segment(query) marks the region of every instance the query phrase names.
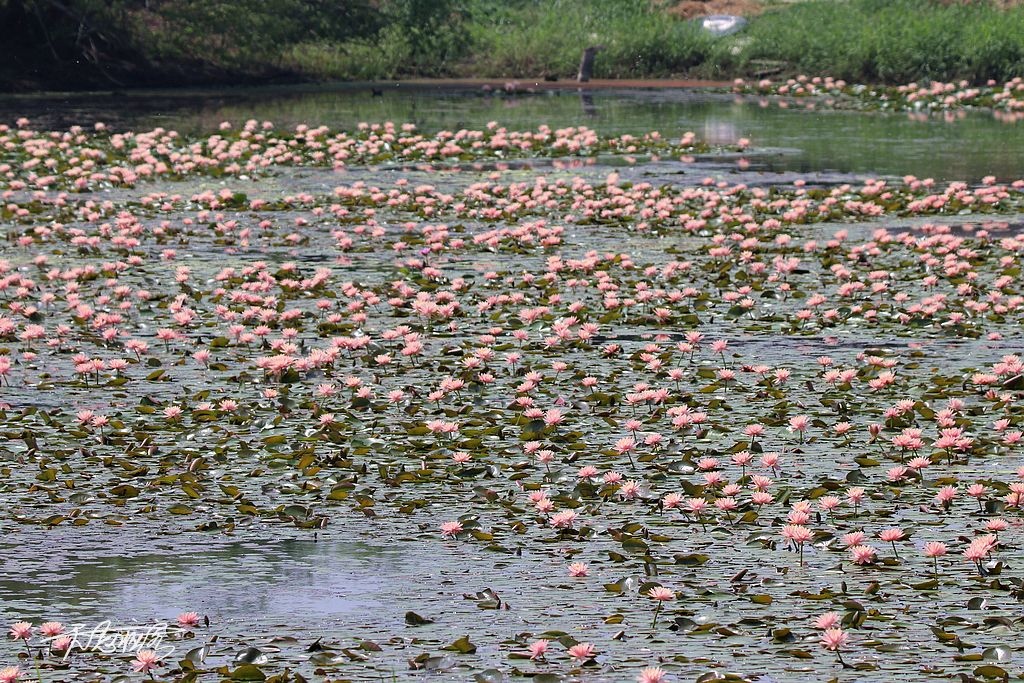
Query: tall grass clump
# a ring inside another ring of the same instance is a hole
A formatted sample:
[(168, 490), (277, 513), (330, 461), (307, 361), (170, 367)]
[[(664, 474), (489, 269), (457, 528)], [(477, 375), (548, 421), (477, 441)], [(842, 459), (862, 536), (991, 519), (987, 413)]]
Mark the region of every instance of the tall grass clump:
[(705, 61), (712, 40), (700, 31), (696, 24), (675, 19), (644, 2), (622, 2), (618, 0), (524, 0), (505, 2), (477, 0), (468, 27), (468, 37), (473, 49), (471, 57), (463, 66), (463, 73), (494, 77), (529, 77), (543, 74), (562, 77), (574, 76), (583, 48), (599, 45), (604, 48), (596, 60), (595, 78), (663, 77), (685, 73)]
[(407, 76), (430, 77), (453, 76), (457, 64), (469, 54), (472, 45), (467, 39), (465, 24), (469, 14), (464, 3), (454, 0), (393, 0), (377, 4), (379, 27), (344, 41), (308, 41), (289, 46), (282, 54), (281, 67), (316, 79), (373, 80), (397, 78)]

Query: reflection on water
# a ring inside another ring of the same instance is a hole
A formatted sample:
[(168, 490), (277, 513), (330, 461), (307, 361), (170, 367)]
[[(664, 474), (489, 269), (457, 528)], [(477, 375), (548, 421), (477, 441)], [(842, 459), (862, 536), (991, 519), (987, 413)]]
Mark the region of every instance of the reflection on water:
[(701, 131), (702, 139), (712, 145), (728, 145), (733, 144), (742, 136), (733, 121), (726, 119), (720, 119), (710, 118), (705, 121)]
[(297, 614), (311, 622), (388, 619), (382, 594), (389, 576), (403, 572), (402, 555), (359, 542), (315, 541), (311, 538), (277, 541), (220, 543), (206, 547), (177, 538), (147, 544), (138, 539), (129, 545), (139, 552), (111, 552), (109, 537), (104, 547), (62, 543), (61, 547), (75, 547), (55, 558), (24, 552), (18, 554), (21, 566), (6, 562), (0, 570), (0, 613), (8, 620), (19, 618), (42, 620), (58, 617), (66, 622), (93, 624), (108, 619), (115, 623), (129, 623), (136, 620), (171, 619), (184, 610), (196, 610), (218, 621), (251, 621), (257, 614), (261, 623), (292, 624)]
[(59, 128), (101, 120), (118, 129), (142, 129), (160, 126), (187, 131), (213, 131), (221, 121), (270, 120), (283, 127), (304, 123), (351, 129), (359, 121), (413, 122), (425, 130), (480, 127), (493, 120), (512, 128), (532, 128), (543, 122), (554, 127), (586, 125), (608, 134), (658, 131), (670, 136), (691, 130), (716, 143), (730, 143), (741, 137), (749, 138), (755, 147), (792, 150), (771, 164), (771, 169), (804, 172), (832, 171), (871, 175), (882, 174), (972, 180), (991, 174), (1004, 179), (1020, 176), (1019, 160), (1024, 154), (1024, 136), (1012, 135), (1015, 124), (983, 112), (928, 116), (921, 115), (815, 111), (768, 100), (738, 99), (730, 95), (680, 90), (568, 90), (529, 94), (487, 93), (478, 89), (397, 85), (385, 88), (381, 97), (366, 83), (329, 86), (275, 87), (202, 91), (163, 91), (110, 94), (8, 97), (0, 103), (0, 121), (9, 122), (24, 114), (41, 126)]

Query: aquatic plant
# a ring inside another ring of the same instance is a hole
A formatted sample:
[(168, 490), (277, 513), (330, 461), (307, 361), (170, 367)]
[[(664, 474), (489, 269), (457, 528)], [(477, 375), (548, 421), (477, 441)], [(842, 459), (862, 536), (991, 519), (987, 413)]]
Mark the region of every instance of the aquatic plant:
[[(64, 544), (134, 534), (211, 548), (230, 539), (299, 539), (310, 546), (363, 538), (394, 553), (372, 570), (403, 584), (401, 604), (357, 632), (345, 624), (217, 623), (212, 633), (197, 611), (170, 611), (174, 643), (195, 645), (184, 658), (132, 652), (134, 662), (84, 652), (50, 621), (38, 629), (49, 645), (31, 646), (32, 624), (14, 624), (2, 654), (39, 663), (42, 675), (121, 675), (131, 668), (155, 677), (300, 680), (314, 675), (371, 678), (399, 668), (499, 680), (504, 675), (652, 680), (702, 676), (724, 668), (750, 678), (767, 673), (833, 676), (837, 665), (889, 677), (913, 665), (978, 676), (1004, 671), (1000, 640), (1014, 628), (1013, 606), (1024, 590), (1017, 560), (1024, 472), (1019, 466), (1024, 363), (1013, 344), (1024, 312), (1019, 263), (1024, 244), (1011, 217), (1024, 205), (1024, 182), (990, 177), (977, 185), (914, 178), (752, 185), (705, 174), (697, 153), (716, 163), (750, 152), (746, 144), (707, 148), (692, 134), (603, 135), (586, 128), (418, 132), (411, 125), (368, 123), (347, 131), (246, 122), (194, 137), (169, 131), (39, 130), (25, 120), (0, 130), (0, 216), (8, 237), (0, 267), (1, 445), (6, 537), (19, 544), (38, 532)], [(643, 173), (656, 164), (684, 173), (656, 183)]]

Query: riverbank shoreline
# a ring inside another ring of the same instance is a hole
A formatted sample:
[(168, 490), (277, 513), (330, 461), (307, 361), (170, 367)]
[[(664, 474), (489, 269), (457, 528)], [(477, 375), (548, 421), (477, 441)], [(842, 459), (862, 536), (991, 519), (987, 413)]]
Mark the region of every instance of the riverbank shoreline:
[(175, 93), (185, 95), (206, 95), (217, 93), (244, 95), (251, 92), (262, 92), (270, 89), (299, 93), (324, 91), (334, 88), (345, 91), (368, 90), (371, 94), (412, 89), (458, 90), (523, 94), (544, 91), (635, 90), (725, 90), (733, 87), (733, 82), (717, 80), (661, 78), (637, 79), (595, 79), (582, 83), (569, 79), (552, 81), (535, 77), (531, 78), (415, 78), (373, 81), (338, 81), (267, 84), (202, 85), (192, 86), (105, 88), (90, 90), (44, 90), (4, 94), (13, 99), (79, 98), (115, 96), (121, 94), (134, 97), (156, 94)]
[(581, 83), (570, 79), (550, 81), (542, 79), (516, 78), (503, 79), (485, 78), (454, 78), (450, 79), (407, 79), (395, 81), (380, 82), (377, 87), (386, 88), (415, 87), (479, 88), (483, 90), (503, 90), (515, 92), (529, 91), (570, 90), (666, 89), (719, 89), (731, 87), (732, 83), (727, 81), (699, 79), (653, 78), (594, 79)]

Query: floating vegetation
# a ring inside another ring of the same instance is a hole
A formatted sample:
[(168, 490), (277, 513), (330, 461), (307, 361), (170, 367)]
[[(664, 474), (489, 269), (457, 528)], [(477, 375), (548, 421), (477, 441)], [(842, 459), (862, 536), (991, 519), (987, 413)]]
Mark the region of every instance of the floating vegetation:
[[(203, 570), (250, 587), (272, 579), (289, 615), (286, 623), (263, 617), (267, 604), (238, 619), (215, 597), (130, 614), (143, 623), (182, 612), (166, 630), (172, 656), (154, 648), (113, 655), (62, 641), (67, 615), (13, 613), (0, 680), (116, 680), (132, 671), (163, 680), (374, 680), (433, 672), (458, 680), (621, 681), (876, 678), (1003, 679), (1020, 671), (1013, 659), (1024, 573), (1018, 560), (1024, 476), (1020, 455), (1024, 366), (1017, 343), (1024, 307), (1020, 267), (1024, 182), (940, 183), (912, 177), (829, 184), (755, 185), (722, 181), (702, 171), (701, 161), (746, 153), (749, 141), (711, 150), (691, 134), (603, 137), (586, 128), (516, 132), (498, 127), (429, 134), (389, 122), (345, 132), (302, 126), (283, 133), (255, 121), (195, 139), (165, 129), (133, 134), (93, 130), (38, 131), (25, 121), (0, 131), (0, 211), (7, 241), (0, 266), (0, 482), (6, 555), (24, 561), (43, 551), (73, 570), (75, 549), (130, 555), (160, 539), (162, 552), (138, 559), (160, 568), (176, 557), (177, 600), (198, 595)], [(682, 172), (675, 183), (647, 181), (641, 171), (656, 162)], [(234, 565), (237, 543), (247, 543), (268, 568)], [(365, 603), (357, 620), (337, 598), (344, 585)], [(20, 610), (19, 586), (4, 609)]]
[(811, 103), (815, 106), (868, 110), (910, 112), (945, 112), (973, 109), (991, 110), (1003, 116), (1010, 115), (1015, 122), (1024, 111), (1024, 79), (1018, 77), (1001, 84), (990, 79), (983, 85), (977, 85), (965, 80), (954, 82), (934, 81), (922, 84), (914, 83), (899, 85), (876, 85), (854, 84), (827, 76), (819, 77), (798, 76), (784, 81), (765, 79), (750, 81), (740, 78), (734, 81), (732, 90), (737, 93), (776, 96), (799, 102)]

